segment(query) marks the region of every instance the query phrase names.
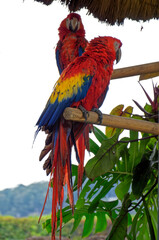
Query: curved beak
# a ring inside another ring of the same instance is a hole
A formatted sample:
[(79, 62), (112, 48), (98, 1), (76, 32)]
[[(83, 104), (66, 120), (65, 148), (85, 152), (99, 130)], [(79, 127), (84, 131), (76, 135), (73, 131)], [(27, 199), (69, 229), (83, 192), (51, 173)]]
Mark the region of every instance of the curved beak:
[(121, 54), (121, 49), (119, 48), (116, 52), (116, 64), (120, 61), (122, 53)]
[(77, 17), (76, 19), (75, 17), (70, 20), (69, 28), (72, 32), (76, 32), (77, 31), (79, 26), (79, 21), (78, 23)]

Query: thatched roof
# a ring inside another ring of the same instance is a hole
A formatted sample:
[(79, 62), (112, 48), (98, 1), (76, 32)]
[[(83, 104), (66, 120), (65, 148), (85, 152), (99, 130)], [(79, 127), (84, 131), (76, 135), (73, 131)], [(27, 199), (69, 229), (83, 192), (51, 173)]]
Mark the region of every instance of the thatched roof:
[[(88, 10), (88, 14), (92, 13), (94, 17), (100, 19), (98, 20), (103, 21), (113, 25), (116, 23), (118, 24), (122, 24), (123, 23), (125, 18), (131, 19), (136, 21), (143, 20), (144, 21), (152, 19), (158, 19), (159, 17), (159, 0), (60, 0), (61, 4), (64, 4), (68, 6), (69, 10), (74, 12), (81, 9), (81, 8), (85, 8)], [(40, 2), (41, 2), (47, 5), (49, 5), (55, 0), (34, 0)]]

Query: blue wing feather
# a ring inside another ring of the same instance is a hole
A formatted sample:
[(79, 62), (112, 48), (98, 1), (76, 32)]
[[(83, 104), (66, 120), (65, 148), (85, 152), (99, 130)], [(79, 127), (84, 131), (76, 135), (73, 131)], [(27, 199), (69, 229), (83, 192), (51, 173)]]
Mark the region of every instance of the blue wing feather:
[(81, 46), (80, 46), (78, 50), (79, 57), (80, 56), (83, 54), (84, 50)]
[(61, 74), (63, 70), (62, 69), (61, 65), (60, 64), (60, 50), (58, 49), (56, 49), (56, 61), (59, 72)]
[(82, 79), (84, 79), (84, 81), (83, 85), (79, 88), (77, 94), (73, 93), (73, 95), (67, 98), (65, 98), (59, 102), (57, 97), (56, 102), (52, 103), (50, 102), (50, 98), (39, 119), (36, 124), (38, 127), (38, 131), (40, 130), (42, 126), (45, 126), (47, 128), (52, 127), (56, 122), (59, 118), (63, 112), (65, 108), (71, 106), (73, 102), (77, 102), (84, 98), (86, 98), (85, 97), (90, 86), (92, 81), (93, 76), (86, 76)]

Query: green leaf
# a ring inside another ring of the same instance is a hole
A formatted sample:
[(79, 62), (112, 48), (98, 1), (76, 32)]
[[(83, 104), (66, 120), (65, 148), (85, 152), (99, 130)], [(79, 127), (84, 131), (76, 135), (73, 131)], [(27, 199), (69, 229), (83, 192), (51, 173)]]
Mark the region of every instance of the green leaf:
[(107, 226), (107, 222), (105, 213), (98, 212), (97, 214), (96, 212), (97, 220), (95, 229), (95, 233), (101, 232), (105, 230)]
[(145, 209), (147, 219), (149, 228), (151, 239), (152, 240), (156, 239), (155, 236), (154, 229), (152, 223), (151, 217), (149, 212), (147, 204), (144, 198), (143, 201), (143, 202)]
[(132, 191), (135, 196), (137, 199), (141, 197), (142, 194), (144, 189), (146, 186), (151, 174), (151, 165), (150, 161), (146, 159), (147, 160), (143, 159), (135, 168), (134, 171), (132, 185)]
[(76, 230), (80, 223), (82, 218), (83, 214), (79, 215), (80, 214), (75, 214), (74, 216), (74, 220), (73, 227), (70, 234), (71, 234)]
[(127, 234), (128, 218), (128, 209), (131, 203), (131, 200), (129, 198), (129, 194), (126, 194), (123, 201), (121, 210), (120, 211), (119, 215), (116, 219), (113, 224), (112, 229), (107, 239), (108, 240), (124, 240)]
[(110, 181), (106, 182), (103, 183), (105, 183), (103, 187), (96, 197), (95, 197), (91, 203), (89, 208), (88, 209), (89, 212), (94, 212), (94, 211), (97, 207), (99, 203), (99, 202), (102, 198), (106, 196), (106, 195), (114, 185), (116, 182), (117, 184), (117, 182), (121, 175), (119, 174), (114, 174), (112, 179)]
[(137, 232), (138, 232), (137, 225), (138, 219), (142, 211), (142, 205), (137, 211), (137, 212), (134, 217), (133, 220), (131, 229), (130, 234), (131, 235), (133, 240), (136, 240)]
[[(141, 159), (144, 154), (145, 154), (146, 148), (147, 145), (150, 140), (151, 139), (143, 139), (145, 140), (140, 140), (140, 144), (138, 145), (140, 145), (139, 150), (140, 157)], [(142, 136), (142, 138), (148, 137), (150, 135), (147, 133), (143, 133)]]
[(102, 142), (102, 141), (107, 139), (106, 135), (98, 128), (94, 126), (94, 131), (93, 132), (96, 137), (101, 144)]
[(123, 200), (123, 199), (125, 195), (129, 190), (132, 178), (131, 176), (127, 176), (123, 179), (125, 180), (123, 181), (116, 187), (115, 192), (118, 198), (118, 199)]
[(112, 201), (104, 201), (100, 200), (99, 203), (99, 207), (104, 208), (106, 212), (107, 211), (110, 211), (115, 208), (118, 204), (118, 200)]
[(138, 230), (136, 234), (137, 235), (135, 235), (133, 240), (148, 240), (148, 239), (150, 240), (149, 230), (148, 229), (147, 218), (144, 210), (142, 214), (142, 215), (138, 221), (137, 222), (137, 230)]
[(86, 216), (86, 220), (85, 220), (83, 232), (82, 237), (85, 238), (83, 237), (87, 237), (91, 234), (94, 224), (94, 214), (87, 214)]
[[(130, 142), (129, 153), (129, 159), (128, 170), (131, 172), (133, 172), (134, 167), (138, 164), (140, 160), (138, 160), (138, 141), (134, 141), (136, 142)], [(137, 140), (138, 138), (138, 132), (134, 131), (130, 131), (130, 140)]]
[[(112, 112), (111, 110), (110, 115), (112, 115), (121, 116), (123, 112), (124, 105), (122, 104), (119, 105), (112, 109)], [(108, 138), (112, 137), (116, 132), (117, 128), (107, 126), (105, 130), (105, 133)]]
[(117, 133), (110, 139), (104, 140), (96, 155), (91, 159), (88, 161), (85, 167), (85, 170), (87, 177), (93, 180), (94, 179), (97, 177), (102, 175), (111, 169), (112, 169), (118, 159), (118, 157), (116, 154), (116, 149), (117, 147), (118, 146), (114, 145), (117, 141), (119, 134), (120, 134), (118, 130)]
[(144, 108), (148, 113), (152, 113), (152, 106), (146, 103), (145, 107)]
[(48, 233), (51, 233), (52, 229), (51, 224), (51, 219), (47, 219), (46, 221), (42, 223), (43, 230), (44, 229), (46, 229)]
[(90, 150), (89, 148), (90, 152), (92, 152), (94, 154), (96, 154), (99, 149), (99, 147), (90, 137), (89, 140), (89, 144)]
[[(130, 138), (126, 137), (123, 138), (119, 141), (123, 141), (123, 142), (120, 142), (118, 143), (117, 148), (117, 153), (119, 161), (118, 159), (117, 164), (117, 169), (119, 172), (123, 172), (125, 174), (130, 173), (130, 171), (128, 167), (129, 162), (129, 158), (128, 147), (127, 147), (129, 143)], [(126, 142), (124, 143), (124, 140)]]
[(158, 225), (158, 211), (157, 200), (157, 196), (153, 195), (153, 197), (151, 197), (152, 203), (153, 204), (151, 208), (149, 208), (149, 210), (151, 217), (154, 230), (156, 238), (157, 240)]
[(76, 204), (76, 208), (79, 209), (83, 207), (85, 202), (85, 196), (87, 193), (88, 192), (91, 190), (90, 186), (89, 186), (91, 182), (89, 179), (84, 186), (81, 192)]
[(75, 176), (74, 182), (74, 186), (78, 185), (77, 184), (78, 178), (78, 166), (73, 164), (71, 165), (72, 175), (73, 176)]
[[(123, 106), (122, 104), (117, 106), (111, 111), (110, 115), (114, 115), (124, 117), (131, 117), (131, 116), (133, 109), (131, 106), (128, 106), (123, 112), (124, 104)], [(116, 133), (117, 129), (118, 128), (110, 127), (107, 126), (106, 129), (105, 134), (106, 132), (106, 136), (110, 138), (111, 137)], [(123, 130), (124, 129), (120, 129), (121, 133)]]

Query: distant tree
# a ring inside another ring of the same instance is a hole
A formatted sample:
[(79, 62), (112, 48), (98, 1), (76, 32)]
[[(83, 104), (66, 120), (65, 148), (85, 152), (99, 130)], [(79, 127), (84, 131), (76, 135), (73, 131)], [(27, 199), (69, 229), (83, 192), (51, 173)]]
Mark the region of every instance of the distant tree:
[[(28, 186), (20, 185), (18, 187), (11, 189), (6, 189), (2, 191), (0, 191), (0, 215), (8, 215), (16, 217), (21, 217), (33, 215), (40, 215), (45, 197), (48, 184), (48, 182), (42, 182), (38, 183), (34, 183)], [(51, 197), (49, 197), (47, 202), (45, 210), (45, 214), (50, 214), (51, 206)], [(67, 198), (66, 196), (65, 199)]]

